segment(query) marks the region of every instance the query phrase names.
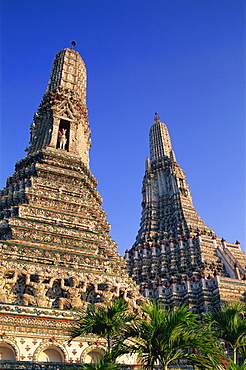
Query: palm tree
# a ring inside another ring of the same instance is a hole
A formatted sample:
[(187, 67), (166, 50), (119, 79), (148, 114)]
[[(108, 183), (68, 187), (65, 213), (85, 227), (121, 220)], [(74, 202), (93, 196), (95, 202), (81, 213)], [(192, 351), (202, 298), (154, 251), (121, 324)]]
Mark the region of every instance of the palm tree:
[(158, 364), (162, 366), (164, 370), (167, 370), (169, 365), (174, 361), (181, 360), (187, 360), (191, 365), (196, 365), (201, 369), (213, 369), (218, 363), (222, 363), (222, 357), (219, 343), (212, 333), (204, 330), (198, 323), (198, 316), (188, 311), (187, 307), (183, 305), (176, 309), (167, 309), (161, 304), (154, 301), (143, 307), (144, 317), (127, 328), (128, 335), (135, 344), (135, 349), (140, 355), (141, 361), (145, 368), (152, 370), (154, 365)]
[(230, 360), (230, 361), (229, 365), (228, 370), (245, 370), (246, 368), (246, 360), (240, 365), (235, 364), (234, 362)]
[(246, 358), (246, 316), (245, 318), (246, 311), (246, 307), (245, 303), (238, 302), (226, 303), (223, 307), (216, 310), (211, 311), (206, 317), (215, 336), (219, 339), (223, 339), (227, 345), (231, 347), (233, 351), (233, 360), (236, 365), (237, 363), (237, 351), (240, 351), (244, 362)]
[[(120, 366), (119, 364), (110, 362), (110, 360), (106, 355), (100, 359), (97, 363), (93, 364), (87, 364), (87, 363), (80, 366), (74, 365), (72, 368), (74, 370), (120, 370)], [(70, 370), (71, 368), (71, 367), (67, 368), (66, 369), (66, 370)]]
[(83, 364), (81, 368), (79, 369), (84, 370), (120, 370), (120, 365), (116, 363), (112, 363), (111, 360), (111, 358), (107, 356), (107, 353), (105, 356), (100, 359), (100, 361), (96, 364)]
[(107, 340), (107, 353), (109, 362), (114, 362), (117, 357), (129, 352), (128, 347), (124, 342), (125, 338), (123, 334), (124, 332), (124, 327), (132, 321), (136, 316), (127, 314), (128, 306), (126, 302), (122, 299), (118, 299), (115, 301), (108, 303), (106, 307), (102, 307), (93, 305), (89, 305), (86, 310), (81, 309), (80, 313), (81, 315), (77, 321), (77, 325), (71, 330), (70, 343), (74, 338), (88, 334), (95, 334)]

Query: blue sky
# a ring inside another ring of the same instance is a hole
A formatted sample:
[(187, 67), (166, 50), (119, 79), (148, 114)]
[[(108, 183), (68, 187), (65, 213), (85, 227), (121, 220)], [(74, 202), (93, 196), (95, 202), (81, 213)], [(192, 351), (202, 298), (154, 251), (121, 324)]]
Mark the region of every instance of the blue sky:
[(241, 241), (242, 249), (246, 250), (245, 243), (245, 0), (239, 0), (104, 0), (52, 0), (7, 1), (1, 0), (1, 175), (0, 188), (4, 187), (7, 176), (13, 175), (15, 162), (25, 156), (24, 150), (29, 143), (29, 127), (46, 88), (55, 54), (62, 49), (69, 46), (72, 39), (77, 42), (76, 50), (80, 52), (87, 66), (88, 78), (87, 101), (92, 134), (91, 171), (99, 182), (98, 189), (104, 200), (103, 205), (112, 226), (111, 235), (118, 245), (121, 254), (134, 243), (139, 226), (141, 211), (141, 188), (146, 156), (149, 156), (149, 131), (155, 112), (159, 112), (162, 121), (167, 124), (177, 160), (186, 173), (197, 212), (216, 233), (230, 242)]

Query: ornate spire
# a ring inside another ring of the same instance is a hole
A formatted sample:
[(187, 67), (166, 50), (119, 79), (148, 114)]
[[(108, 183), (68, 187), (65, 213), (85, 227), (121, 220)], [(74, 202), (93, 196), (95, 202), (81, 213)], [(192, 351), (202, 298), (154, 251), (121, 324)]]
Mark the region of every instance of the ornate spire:
[[(81, 308), (86, 308), (90, 304), (99, 304), (103, 307), (111, 301), (123, 297), (132, 312), (138, 311), (138, 302), (142, 301), (138, 287), (126, 274), (124, 260), (116, 250), (117, 246), (109, 234), (110, 226), (106, 218), (106, 214), (102, 207), (102, 200), (96, 188), (97, 182), (87, 165), (88, 159), (89, 134), (85, 98), (85, 82), (86, 76), (84, 63), (78, 53), (71, 49), (64, 49), (56, 56), (47, 90), (33, 122), (31, 142), (28, 155), (16, 163), (14, 175), (8, 178), (6, 186), (0, 193), (0, 248), (1, 252), (0, 271), (0, 287), (1, 327), (7, 328), (11, 319), (8, 313), (10, 303), (12, 312), (22, 312), (17, 319), (15, 332), (10, 328), (15, 339), (16, 347), (23, 344), (23, 335), (29, 344), (33, 341), (33, 331), (30, 325), (40, 328), (35, 332), (36, 344), (51, 341), (55, 344), (57, 334), (64, 339), (61, 350), (57, 347), (63, 357), (59, 356), (58, 361), (65, 361), (76, 354), (81, 357), (83, 348), (87, 348), (89, 337), (82, 340), (82, 346), (75, 341), (70, 349), (66, 343), (69, 338), (69, 331), (74, 322), (76, 313)], [(40, 360), (42, 355), (41, 348), (38, 355), (33, 346), (27, 349), (26, 358)], [(37, 309), (40, 314), (34, 322), (29, 319), (36, 315)], [(19, 333), (18, 327), (22, 327), (26, 327)], [(93, 351), (93, 346), (88, 351)]]
[(62, 50), (56, 55), (53, 63), (52, 70), (48, 84), (47, 88), (46, 93), (54, 91), (59, 87), (63, 89), (67, 89), (71, 91), (79, 98), (81, 103), (86, 104), (86, 66), (79, 53), (73, 49), (67, 48)]
[(156, 112), (155, 115), (154, 122), (150, 130), (150, 159), (151, 161), (155, 161), (161, 159), (165, 156), (166, 157), (170, 157), (170, 152), (172, 151), (172, 147), (170, 138), (167, 127), (164, 123), (160, 122), (160, 118), (158, 112)]
[[(223, 300), (230, 300), (237, 295), (237, 299), (242, 298), (241, 283), (239, 290), (233, 283), (233, 278), (246, 280), (245, 259), (243, 253), (236, 244), (228, 248), (223, 238), (220, 245), (215, 234), (204, 222), (197, 213), (193, 205), (189, 186), (186, 182), (185, 173), (176, 161), (169, 134), (166, 126), (161, 120), (157, 112), (150, 130), (150, 159), (146, 159), (145, 172), (142, 188), (142, 212), (140, 226), (135, 242), (130, 250), (125, 255), (129, 275), (139, 284), (141, 284), (140, 292), (146, 297), (156, 298), (167, 306), (179, 305), (181, 301), (197, 312), (207, 310), (208, 305), (219, 306)], [(225, 278), (232, 278), (229, 284), (220, 283), (218, 279), (218, 273)], [(231, 284), (231, 297), (228, 288)], [(206, 274), (207, 280), (203, 280)]]
[(167, 127), (164, 123), (161, 122), (158, 113), (155, 113), (154, 122), (150, 130), (150, 161), (147, 157), (146, 164), (146, 169), (142, 188), (143, 200), (142, 204), (143, 208), (141, 221), (137, 239), (138, 244), (149, 238), (160, 239), (180, 237), (187, 234), (191, 231), (199, 231), (206, 234), (213, 233), (209, 227), (205, 226), (203, 221), (197, 213), (193, 205), (190, 191), (186, 181), (186, 177), (184, 172), (176, 161), (176, 157), (172, 148), (171, 142)]
[(88, 121), (86, 102), (86, 67), (79, 53), (72, 48), (67, 48), (60, 51), (55, 57), (50, 77), (46, 91), (37, 112), (31, 125), (31, 136), (30, 141), (29, 154), (36, 152), (42, 149), (48, 148), (58, 150), (65, 150), (68, 154), (79, 157), (88, 166), (89, 160), (88, 155), (91, 144), (90, 139), (90, 131)]

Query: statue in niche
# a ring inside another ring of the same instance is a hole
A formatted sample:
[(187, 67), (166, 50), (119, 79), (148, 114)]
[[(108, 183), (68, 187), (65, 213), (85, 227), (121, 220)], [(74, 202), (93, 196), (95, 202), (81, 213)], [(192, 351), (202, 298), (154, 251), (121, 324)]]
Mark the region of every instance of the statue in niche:
[(31, 281), (31, 277), (29, 273), (26, 276), (26, 286), (31, 286), (33, 291), (33, 294), (23, 294), (23, 305), (29, 305), (41, 307), (46, 307), (50, 308), (52, 305), (53, 300), (46, 296), (46, 294), (49, 288), (52, 288), (55, 277), (50, 278), (48, 283), (44, 282), (46, 279), (43, 275), (39, 274), (36, 276), (36, 280), (35, 282)]
[(58, 307), (61, 309), (67, 308), (70, 309), (79, 309), (83, 307), (86, 307), (87, 303), (81, 299), (81, 294), (85, 293), (87, 288), (87, 282), (83, 283), (83, 287), (82, 287), (80, 282), (79, 281), (76, 277), (72, 277), (68, 280), (70, 280), (70, 284), (69, 286), (65, 285), (65, 282), (63, 278), (61, 280), (61, 289), (62, 289), (67, 292), (66, 293), (67, 297), (60, 297), (58, 303)]
[(60, 149), (61, 149), (65, 150), (65, 148), (67, 141), (66, 135), (67, 129), (65, 129), (63, 128), (61, 133), (59, 130), (58, 134), (59, 148)]
[(15, 295), (11, 293), (13, 287), (17, 280), (18, 276), (18, 271), (15, 271), (12, 277), (10, 278), (6, 275), (6, 271), (5, 269), (1, 267), (0, 270), (0, 302), (3, 303), (12, 303), (13, 301), (16, 297)]

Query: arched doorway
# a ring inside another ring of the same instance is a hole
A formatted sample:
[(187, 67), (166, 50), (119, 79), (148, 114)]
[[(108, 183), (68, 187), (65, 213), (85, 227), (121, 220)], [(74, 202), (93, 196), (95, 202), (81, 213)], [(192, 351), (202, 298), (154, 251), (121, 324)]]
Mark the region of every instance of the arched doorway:
[(14, 348), (11, 345), (3, 343), (0, 343), (0, 360), (3, 360), (16, 361), (16, 356)]
[(104, 351), (100, 349), (93, 349), (85, 355), (84, 359), (84, 363), (98, 363), (103, 356), (104, 355)]
[(49, 347), (40, 352), (38, 356), (38, 361), (41, 362), (64, 362), (64, 355), (60, 349), (56, 347), (52, 346), (50, 347)]

